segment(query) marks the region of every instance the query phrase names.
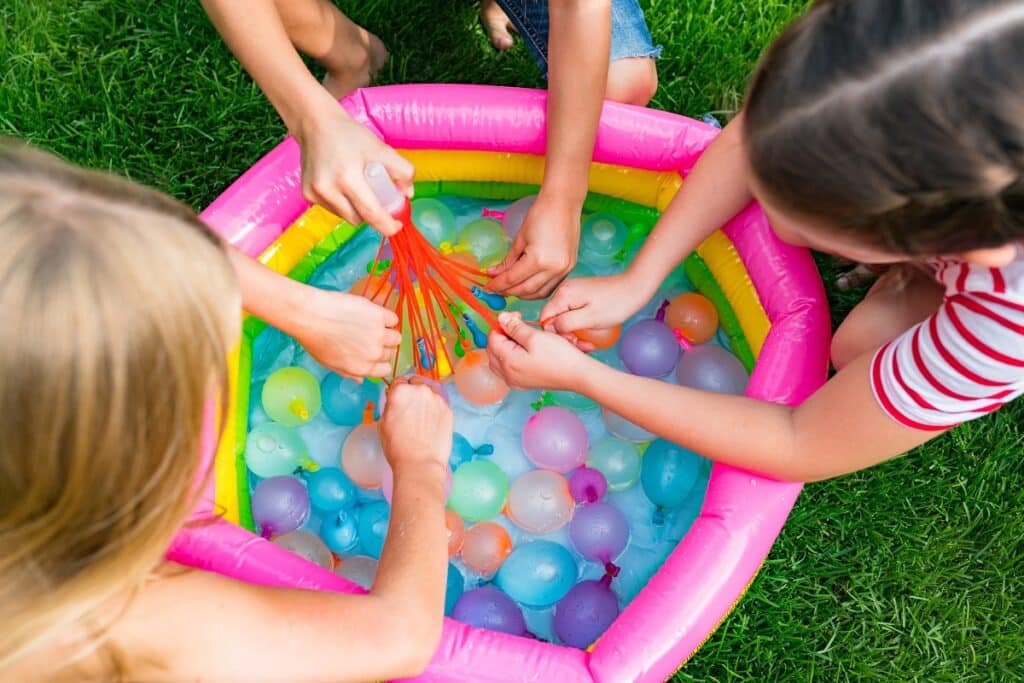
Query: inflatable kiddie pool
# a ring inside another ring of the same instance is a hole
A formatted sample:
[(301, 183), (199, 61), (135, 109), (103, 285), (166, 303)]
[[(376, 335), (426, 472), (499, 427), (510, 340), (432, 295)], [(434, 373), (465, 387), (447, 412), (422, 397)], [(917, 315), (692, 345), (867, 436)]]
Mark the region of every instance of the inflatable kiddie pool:
[[(728, 614), (754, 578), (788, 516), (802, 485), (775, 481), (715, 463), (700, 513), (671, 555), (598, 641), (587, 651), (471, 627), (446, 618), (441, 643), (421, 681), (660, 681), (686, 662)], [(715, 302), (736, 354), (752, 369), (747, 395), (792, 406), (809, 396), (826, 379), (829, 321), (823, 288), (809, 252), (779, 242), (758, 206), (752, 204), (701, 245), (685, 266), (692, 282)], [(534, 192), (544, 170), (546, 94), (542, 91), (484, 86), (414, 85), (371, 88), (356, 92), (341, 103), (349, 113), (416, 164), (417, 192), (476, 191), (483, 181), (495, 199), (512, 199)], [(344, 592), (363, 592), (356, 585), (252, 534), (243, 454), (252, 350), (244, 344), (232, 359), (231, 415), (216, 455), (215, 476), (206, 500), (218, 520), (182, 529), (169, 551), (169, 559), (252, 583)], [(358, 231), (305, 202), (301, 193), (299, 148), (289, 138), (260, 160), (201, 214), (206, 223), (238, 248), (291, 277), (309, 277), (316, 252), (331, 253)], [(589, 175), (590, 190), (655, 216), (667, 205), (717, 131), (708, 125), (662, 111), (605, 103)], [(245, 333), (250, 341), (259, 323), (250, 318)]]

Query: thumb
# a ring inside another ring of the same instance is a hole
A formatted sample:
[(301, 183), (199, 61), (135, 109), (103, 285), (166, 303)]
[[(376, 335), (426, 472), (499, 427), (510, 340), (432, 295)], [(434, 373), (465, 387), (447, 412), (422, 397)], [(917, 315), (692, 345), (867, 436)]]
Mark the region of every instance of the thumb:
[(562, 313), (553, 318), (551, 322), (554, 326), (555, 331), (561, 334), (568, 334), (573, 333), (588, 326), (585, 321), (586, 307), (584, 308), (569, 310)]
[(527, 348), (537, 332), (528, 325), (524, 323), (520, 314), (516, 313), (503, 313), (499, 315), (498, 320), (505, 334), (523, 348)]
[(392, 148), (387, 148), (388, 153), (384, 155), (381, 161), (396, 184), (399, 188), (407, 197), (411, 198), (414, 192), (413, 179), (415, 170), (413, 165)]

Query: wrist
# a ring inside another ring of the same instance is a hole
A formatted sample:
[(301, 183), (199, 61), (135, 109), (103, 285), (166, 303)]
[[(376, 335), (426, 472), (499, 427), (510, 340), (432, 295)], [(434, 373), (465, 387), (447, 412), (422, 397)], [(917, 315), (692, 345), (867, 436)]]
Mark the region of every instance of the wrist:
[(416, 484), (432, 488), (437, 487), (443, 495), (444, 484), (447, 477), (446, 468), (441, 458), (436, 459), (422, 460), (402, 459), (391, 465), (396, 489), (400, 483), (404, 485)]
[(547, 204), (560, 206), (566, 210), (581, 213), (587, 193), (586, 174), (582, 176), (584, 182), (579, 182), (576, 178), (576, 174), (569, 175), (565, 174), (546, 173), (540, 190), (538, 194), (538, 201)]
[(344, 108), (325, 90), (318, 83), (316, 92), (309, 93), (301, 106), (287, 117), (282, 111), (282, 117), (291, 135), (302, 145), (308, 140), (313, 138), (339, 120), (349, 120), (348, 115)]

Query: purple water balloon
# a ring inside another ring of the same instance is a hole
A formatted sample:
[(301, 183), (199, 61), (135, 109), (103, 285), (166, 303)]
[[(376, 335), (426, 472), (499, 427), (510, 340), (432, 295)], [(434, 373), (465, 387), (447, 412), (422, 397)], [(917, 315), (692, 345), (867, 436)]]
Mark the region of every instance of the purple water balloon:
[(511, 598), (495, 586), (483, 586), (464, 593), (455, 604), (451, 617), (468, 625), (520, 636), (526, 634), (526, 624), (521, 610)]
[(522, 444), (525, 455), (537, 467), (566, 473), (585, 463), (589, 445), (586, 429), (576, 414), (565, 408), (557, 406), (549, 406), (543, 408), (527, 420), (522, 433)]
[(651, 377), (663, 377), (669, 374), (675, 366), (681, 351), (678, 341), (670, 328), (662, 322), (654, 319), (648, 319), (634, 323), (622, 336), (619, 346), (619, 355), (627, 369), (635, 375)]
[(740, 395), (745, 393), (749, 377), (743, 365), (736, 357), (721, 347), (714, 345), (703, 345), (694, 347), (685, 353), (677, 366), (676, 375), (680, 385), (712, 392)]
[(310, 500), (307, 489), (298, 479), (286, 475), (267, 478), (259, 482), (252, 495), (251, 504), (253, 518), (260, 528), (262, 534), (265, 538), (290, 532), (301, 526), (310, 513)]
[(629, 534), (628, 525), (622, 513), (613, 505), (602, 502), (595, 502), (578, 507), (569, 525), (569, 535), (575, 549), (585, 558), (605, 563), (613, 561), (623, 550), (628, 542)]
[(619, 614), (618, 600), (609, 585), (609, 578), (585, 581), (575, 585), (555, 607), (553, 618), (553, 628), (558, 637), (565, 645), (581, 649), (587, 648), (603, 634)]
[(570, 492), (576, 502), (581, 503), (593, 503), (602, 499), (607, 491), (608, 485), (606, 478), (601, 471), (595, 468), (584, 466), (573, 472), (569, 480), (569, 486)]

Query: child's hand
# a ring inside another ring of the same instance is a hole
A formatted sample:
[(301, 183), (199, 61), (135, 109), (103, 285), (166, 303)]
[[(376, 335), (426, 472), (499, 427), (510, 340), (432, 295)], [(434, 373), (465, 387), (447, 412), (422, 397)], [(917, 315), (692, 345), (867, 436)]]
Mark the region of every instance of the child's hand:
[(493, 277), (488, 286), (490, 290), (503, 295), (531, 299), (543, 298), (549, 295), (575, 265), (580, 233), (581, 207), (558, 198), (551, 200), (542, 193), (529, 210), (505, 260), (488, 271)]
[(540, 320), (549, 321), (547, 327), (563, 335), (569, 335), (577, 330), (612, 327), (620, 324), (643, 307), (652, 294), (631, 280), (627, 272), (608, 276), (573, 279), (563, 284), (541, 311)]
[(373, 161), (383, 164), (400, 189), (411, 197), (412, 191), (413, 166), (393, 149), (381, 141), (363, 126), (349, 117), (342, 108), (334, 104), (330, 107), (310, 115), (296, 136), (302, 151), (302, 186), (304, 195), (307, 200), (321, 205), (353, 224), (358, 225), (365, 221), (385, 235), (392, 235), (400, 229), (401, 223), (385, 211), (364, 178), (364, 168)]
[(443, 475), (451, 451), (454, 419), (452, 410), (443, 398), (419, 377), (414, 376), (410, 378), (397, 378), (388, 390), (386, 405), (380, 423), (380, 434), (384, 453), (393, 471), (417, 463), (438, 464), (437, 472)]
[(401, 334), (393, 328), (398, 324), (398, 316), (393, 312), (375, 304), (363, 297), (304, 286), (303, 295), (289, 315), (293, 323), (288, 330), (318, 362), (344, 376), (356, 379), (385, 376), (391, 372), (394, 354), (401, 340)]
[(593, 362), (565, 339), (555, 334), (534, 329), (524, 323), (519, 313), (502, 313), (498, 318), (503, 330), (492, 330), (487, 346), (491, 369), (502, 377), (508, 385), (516, 389), (538, 389), (565, 390), (578, 386), (577, 378), (584, 372), (586, 363)]

